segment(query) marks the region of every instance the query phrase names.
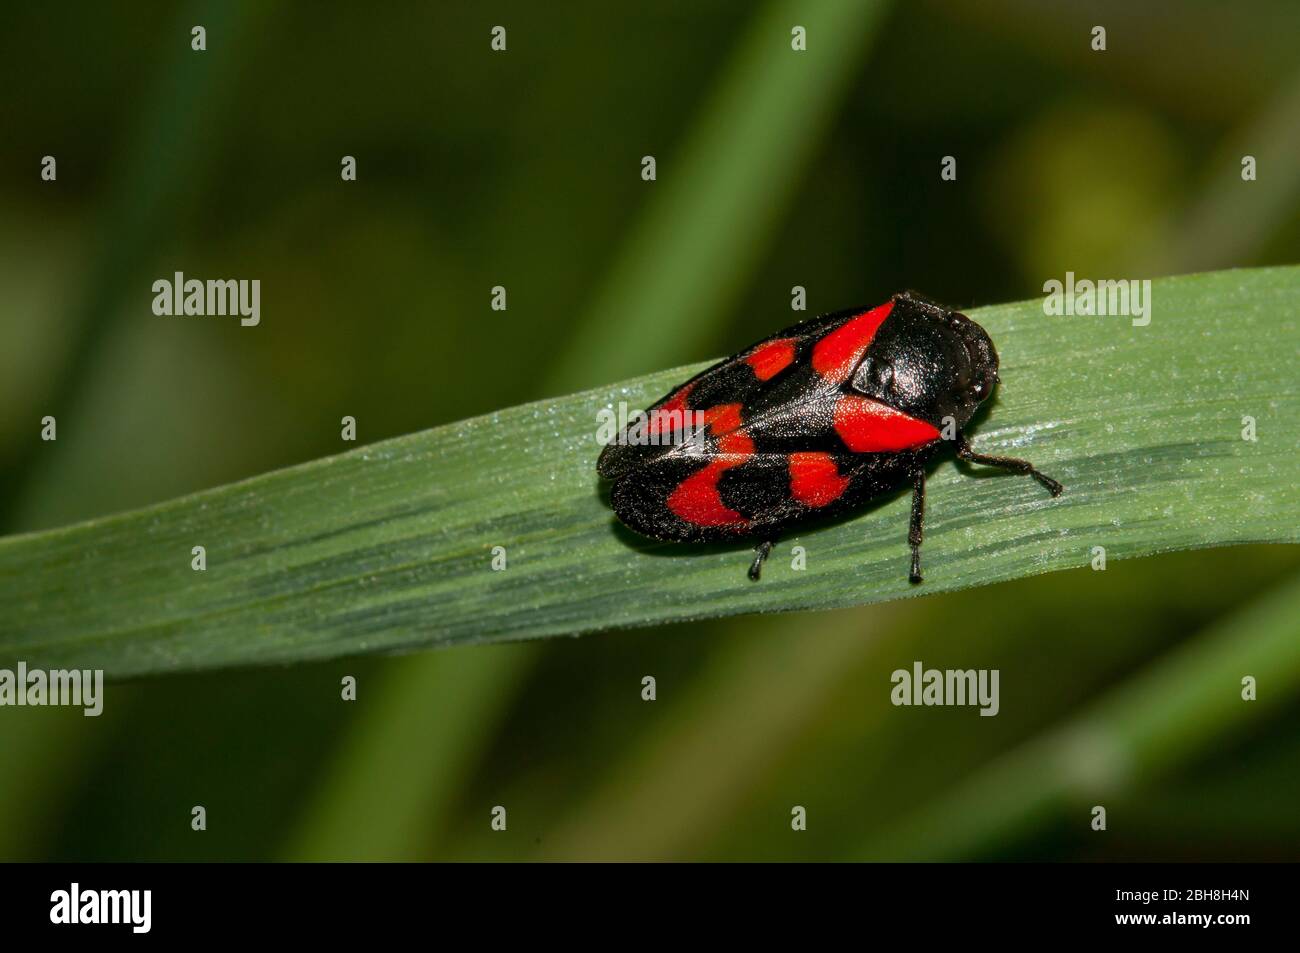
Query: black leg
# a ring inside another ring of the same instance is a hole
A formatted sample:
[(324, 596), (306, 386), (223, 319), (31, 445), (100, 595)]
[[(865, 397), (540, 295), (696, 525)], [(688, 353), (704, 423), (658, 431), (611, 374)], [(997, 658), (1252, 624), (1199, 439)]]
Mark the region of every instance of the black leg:
[(1064, 488), (1060, 483), (1040, 472), (1027, 461), (1015, 458), (992, 456), (974, 453), (965, 435), (959, 432), (957, 436), (957, 456), (964, 461), (1001, 468), (1023, 475), (1030, 475), (1047, 489), (1054, 498), (1062, 494)]
[(748, 571), (749, 578), (753, 581), (758, 581), (760, 578), (762, 566), (768, 556), (773, 548), (774, 542), (770, 541), (766, 541), (756, 546), (756, 555)]
[(923, 581), (920, 571), (920, 549), (923, 537), (923, 523), (926, 473), (923, 466), (918, 466), (913, 473), (913, 493), (909, 532), (909, 542), (911, 549), (911, 564), (909, 581), (915, 585)]

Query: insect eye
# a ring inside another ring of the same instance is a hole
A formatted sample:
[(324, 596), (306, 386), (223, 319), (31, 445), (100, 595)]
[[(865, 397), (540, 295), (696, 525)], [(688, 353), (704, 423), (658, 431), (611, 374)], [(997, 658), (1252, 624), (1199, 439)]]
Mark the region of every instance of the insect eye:
[(880, 360), (868, 356), (861, 364), (854, 376), (851, 387), (861, 393), (878, 396), (894, 392), (894, 371), (892, 363), (886, 360)]
[(870, 361), (869, 378), (876, 391), (894, 390), (894, 369), (892, 363), (886, 361), (877, 360)]

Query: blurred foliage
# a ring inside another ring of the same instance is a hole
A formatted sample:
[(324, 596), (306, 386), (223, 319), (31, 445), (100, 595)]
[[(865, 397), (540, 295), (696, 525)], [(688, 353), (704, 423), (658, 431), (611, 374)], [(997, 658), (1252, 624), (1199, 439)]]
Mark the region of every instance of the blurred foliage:
[[(809, 22), (809, 61), (831, 47), (850, 58), (842, 90), (815, 138), (770, 190), (786, 200), (731, 277), (735, 291), (692, 320), (680, 346), (623, 344), (619, 354), (567, 364), (628, 243), (647, 221), (754, 22), (805, 22), (805, 7), (675, 1), (638, 8), (539, 4), (355, 6), (246, 4), (14, 7), (0, 36), (0, 208), (0, 507), (6, 532), (63, 525), (339, 451), (338, 418), (353, 413), (367, 442), (639, 372), (722, 354), (788, 324), (790, 286), (806, 285), (812, 312), (880, 299), (906, 286), (961, 307), (1034, 296), (1047, 276), (1104, 270), (1121, 277), (1296, 261), (1300, 240), (1293, 143), (1300, 131), (1294, 50), (1300, 7), (1289, 1), (1058, 5), (1019, 0), (894, 4), (877, 17), (871, 42), (831, 43)], [(946, 792), (1131, 684), (1221, 622), (1227, 627), (1300, 571), (1294, 548), (1252, 547), (1172, 555), (861, 610), (731, 619), (566, 641), (113, 684), (102, 718), (55, 710), (0, 710), (0, 858), (268, 858), (281, 856), (856, 858)], [(1293, 688), (1256, 720), (1203, 734), (1174, 764), (1126, 789), (1103, 836), (1088, 831), (1086, 812), (1018, 819), (1014, 833), (967, 850), (974, 816), (928, 855), (1026, 859), (1296, 859), (1297, 697)], [(264, 324), (253, 332), (218, 320), (160, 321), (149, 314), (149, 282), (175, 270), (262, 278)], [(888, 704), (888, 673), (919, 658), (934, 666), (1002, 669), (1003, 714), (982, 720), (966, 709), (895, 709)], [(479, 651), (499, 668), (491, 688), (432, 696), (416, 716), (383, 705), (388, 690), (410, 699), (489, 665), (460, 658)], [(617, 340), (639, 342), (663, 333), (650, 309)], [(38, 420), (61, 407), (57, 445), (38, 441)], [(1238, 163), (1244, 151), (1261, 156), (1259, 182), (1242, 185)], [(189, 27), (209, 22), (208, 53), (189, 53)], [(487, 31), (508, 25), (509, 53), (491, 54)], [(359, 181), (339, 183), (341, 155), (358, 156)], [(489, 831), (488, 810), (508, 805), (510, 831)], [(809, 831), (790, 832), (790, 805), (809, 807)], [(43, 154), (59, 157), (58, 184), (39, 181)], [(958, 156), (958, 181), (938, 181), (940, 156)], [(640, 181), (643, 154), (659, 157), (660, 182)], [(208, 806), (209, 831), (190, 832), (189, 808)], [(358, 702), (338, 701), (343, 674), (359, 678)], [(659, 701), (640, 701), (640, 676), (658, 676)], [(489, 311), (489, 288), (509, 288), (509, 311)], [(1107, 25), (1108, 51), (1088, 50), (1092, 24)], [(769, 55), (788, 55), (787, 28)]]

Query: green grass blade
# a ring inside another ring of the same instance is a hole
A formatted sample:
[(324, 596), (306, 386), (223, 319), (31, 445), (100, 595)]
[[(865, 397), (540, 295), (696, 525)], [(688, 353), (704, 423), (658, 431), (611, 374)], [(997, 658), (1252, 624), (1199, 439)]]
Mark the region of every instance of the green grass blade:
[[(906, 498), (900, 494), (855, 519), (801, 534), (809, 568), (792, 571), (784, 540), (758, 586), (744, 578), (744, 548), (684, 548), (639, 541), (616, 529), (594, 474), (596, 411), (620, 400), (643, 407), (694, 369), (679, 369), (422, 432), (127, 514), (0, 541), (0, 662), (103, 668), (116, 675), (321, 658), (351, 653), (554, 635), (732, 613), (845, 606), (982, 584), (1087, 564), (1094, 546), (1105, 546), (1109, 561), (1180, 549), (1260, 541), (1295, 542), (1300, 524), (1300, 384), (1296, 372), (1300, 267), (1217, 273), (1155, 281), (1151, 325), (1137, 328), (1123, 317), (1046, 317), (1038, 300), (972, 311), (1001, 349), (1004, 385), (993, 408), (974, 430), (978, 450), (1026, 456), (1067, 485), (1066, 495), (1053, 501), (1031, 480), (1001, 474), (980, 480), (945, 461), (930, 482), (924, 586), (906, 584)], [(207, 547), (207, 571), (191, 570), (191, 546)], [(494, 546), (507, 550), (506, 570), (490, 569)], [(1245, 415), (1255, 418), (1258, 440), (1241, 439)]]

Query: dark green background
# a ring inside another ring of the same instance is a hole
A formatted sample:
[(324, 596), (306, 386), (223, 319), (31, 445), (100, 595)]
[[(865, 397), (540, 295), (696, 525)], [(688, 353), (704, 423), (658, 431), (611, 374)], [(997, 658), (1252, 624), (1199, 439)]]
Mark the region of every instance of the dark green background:
[[(810, 313), (878, 301), (907, 286), (959, 307), (1037, 296), (1050, 276), (1133, 277), (1295, 261), (1300, 247), (1295, 147), (1300, 141), (1299, 7), (1292, 2), (1058, 3), (973, 1), (881, 4), (849, 42), (830, 42), (842, 3), (470, 4), (73, 4), (9, 8), (0, 44), (0, 531), (40, 529), (125, 509), (339, 451), (338, 418), (354, 414), (363, 443), (737, 349), (792, 322), (790, 287), (806, 286)], [(911, 814), (1135, 678), (1300, 570), (1294, 548), (1254, 547), (1180, 554), (857, 611), (724, 620), (569, 640), (112, 684), (101, 719), (61, 710), (0, 710), (0, 859), (673, 858), (1297, 859), (1297, 703), (1224, 738), (1211, 729), (1155, 779), (1119, 770), (1106, 779), (1109, 830), (1091, 832), (1087, 787), (1005, 832), (963, 820), (884, 853), (872, 849)], [(775, 56), (844, 75), (794, 110), (773, 102), (772, 123), (726, 153), (736, 176), (774, 147), (789, 156), (710, 242), (699, 217), (717, 213), (690, 185), (734, 172), (702, 143), (729, 106), (717, 89), (756, 90)], [(262, 323), (153, 317), (151, 283), (173, 273), (262, 279)], [(889, 706), (890, 671), (925, 665), (1001, 669), (1002, 714)], [(1246, 205), (1232, 191), (1245, 152), (1261, 162)], [(709, 266), (683, 286), (679, 241)], [(658, 202), (674, 209), (668, 241), (652, 228)], [(59, 416), (57, 444), (37, 439), (44, 414)], [(789, 51), (792, 24), (808, 26), (808, 52)], [(340, 182), (340, 156), (357, 156), (359, 181)], [(360, 681), (355, 705), (338, 700), (344, 674)], [(494, 24), (508, 27), (508, 53), (488, 49)], [(509, 831), (489, 831), (489, 810), (508, 807)], [(659, 701), (640, 701), (642, 675), (658, 677)], [(789, 830), (793, 804), (808, 808), (809, 831)], [(58, 157), (57, 183), (39, 181), (44, 154)], [(191, 25), (207, 26), (207, 52), (190, 51)], [(508, 288), (509, 310), (489, 310), (491, 286)], [(957, 182), (939, 181), (943, 155), (958, 157)], [(1092, 25), (1108, 28), (1107, 52), (1089, 50)], [(208, 808), (208, 831), (189, 830), (193, 804)], [(641, 181), (644, 154), (657, 156), (658, 182)]]

